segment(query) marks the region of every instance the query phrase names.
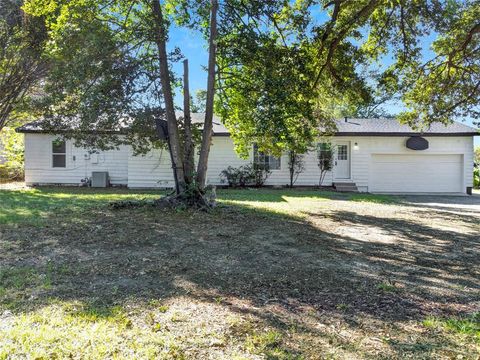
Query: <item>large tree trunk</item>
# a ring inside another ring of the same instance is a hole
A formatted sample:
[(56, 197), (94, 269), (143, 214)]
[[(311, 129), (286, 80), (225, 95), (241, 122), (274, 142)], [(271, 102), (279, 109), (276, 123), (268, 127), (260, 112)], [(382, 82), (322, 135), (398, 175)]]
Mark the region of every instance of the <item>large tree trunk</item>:
[(216, 62), (216, 52), (217, 46), (216, 42), (217, 36), (217, 20), (218, 0), (211, 0), (211, 11), (210, 28), (209, 49), (208, 76), (205, 120), (203, 131), (202, 140), (197, 170), (197, 174), (196, 178), (198, 187), (203, 190), (205, 186), (208, 160), (212, 137), (213, 127), (213, 110), (214, 104), (215, 84)]
[(185, 59), (183, 63), (184, 67), (183, 89), (184, 93), (184, 130), (185, 134), (184, 145), (184, 169), (186, 182), (190, 185), (193, 181), (194, 171), (194, 147), (192, 133), (191, 115), (190, 108), (189, 74), (188, 59)]
[(186, 188), (183, 164), (182, 151), (177, 121), (175, 114), (173, 95), (167, 57), (166, 44), (166, 34), (163, 15), (159, 0), (152, 0), (152, 9), (155, 21), (156, 33), (156, 43), (158, 52), (160, 73), (160, 78), (165, 105), (169, 136), (168, 141), (169, 141), (173, 168), (177, 194), (184, 192)]

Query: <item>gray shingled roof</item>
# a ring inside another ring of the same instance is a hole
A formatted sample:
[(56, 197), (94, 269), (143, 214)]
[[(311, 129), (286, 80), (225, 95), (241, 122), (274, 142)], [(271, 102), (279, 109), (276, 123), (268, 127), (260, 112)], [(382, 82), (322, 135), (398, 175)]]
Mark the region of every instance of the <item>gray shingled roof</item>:
[(413, 134), (436, 135), (457, 135), (461, 134), (466, 135), (480, 135), (479, 130), (458, 122), (454, 122), (448, 125), (446, 125), (439, 123), (433, 123), (428, 127), (421, 130), (415, 130), (407, 125), (400, 124), (397, 120), (385, 118), (363, 119), (348, 118), (341, 120), (337, 120), (337, 135), (408, 135)]
[[(347, 118), (349, 119), (336, 120), (337, 126), (336, 136), (343, 136), (351, 135), (360, 136), (406, 136), (414, 134), (419, 134), (435, 136), (443, 135), (450, 136), (467, 136), (480, 135), (479, 130), (458, 122), (454, 122), (446, 126), (440, 123), (434, 123), (421, 131), (412, 129), (407, 125), (403, 125), (394, 119), (381, 118), (367, 119), (361, 119)], [(16, 130), (19, 132), (43, 132), (41, 121), (26, 124)], [(215, 135), (229, 135), (228, 131), (217, 116), (214, 116), (213, 123), (213, 131)], [(204, 123), (204, 113), (192, 113), (192, 123)], [(177, 112), (177, 117), (183, 116), (182, 112)]]
[[(229, 134), (229, 132), (222, 123), (219, 117), (218, 117), (214, 115), (213, 118), (213, 133), (219, 135)], [(205, 114), (203, 113), (191, 113), (192, 123), (203, 123), (205, 119)], [(180, 115), (177, 114), (177, 118), (179, 116), (183, 116), (183, 113), (179, 112)]]

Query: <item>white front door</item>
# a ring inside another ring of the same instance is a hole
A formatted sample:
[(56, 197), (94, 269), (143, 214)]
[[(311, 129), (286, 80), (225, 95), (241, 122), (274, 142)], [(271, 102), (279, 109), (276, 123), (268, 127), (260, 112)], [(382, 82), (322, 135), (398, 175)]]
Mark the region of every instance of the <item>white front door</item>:
[(335, 146), (335, 179), (350, 179), (350, 149), (349, 142), (337, 142)]

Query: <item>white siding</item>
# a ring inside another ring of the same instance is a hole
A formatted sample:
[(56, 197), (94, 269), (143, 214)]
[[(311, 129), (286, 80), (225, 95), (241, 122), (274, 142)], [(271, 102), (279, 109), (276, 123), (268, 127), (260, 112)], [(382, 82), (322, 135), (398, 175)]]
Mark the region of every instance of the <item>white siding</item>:
[(220, 173), (229, 166), (238, 167), (247, 164), (251, 162), (252, 154), (250, 154), (250, 159), (242, 159), (235, 153), (233, 142), (231, 138), (226, 136), (217, 136), (213, 137), (212, 144), (209, 156), (207, 175), (207, 184), (217, 185), (221, 184), (221, 180)]
[(129, 150), (127, 146), (121, 146), (119, 150), (105, 151), (99, 153), (98, 156), (94, 155), (88, 156), (88, 152), (86, 149), (75, 147), (70, 139), (66, 141), (66, 168), (52, 168), (52, 141), (58, 138), (58, 136), (43, 134), (25, 134), (25, 180), (27, 184), (80, 184), (82, 178), (91, 176), (92, 171), (108, 171), (111, 183), (118, 185), (127, 185), (128, 177), (128, 162), (127, 162)]
[(128, 158), (128, 167), (129, 171), (128, 186), (131, 188), (153, 188), (157, 187), (166, 188), (174, 187), (173, 176), (170, 155), (167, 150), (159, 149), (155, 149), (144, 155), (140, 155), (136, 156), (130, 151)]
[[(164, 150), (154, 150), (143, 156), (141, 155), (136, 156), (132, 154), (129, 155), (128, 163), (129, 171), (129, 179), (128, 184), (130, 188), (139, 188), (174, 187), (170, 156), (168, 151)], [(207, 184), (221, 185), (220, 172), (229, 166), (237, 167), (249, 163), (251, 160), (245, 160), (238, 157), (234, 150), (233, 141), (228, 137), (219, 136), (213, 138), (209, 157), (209, 161), (207, 175)]]

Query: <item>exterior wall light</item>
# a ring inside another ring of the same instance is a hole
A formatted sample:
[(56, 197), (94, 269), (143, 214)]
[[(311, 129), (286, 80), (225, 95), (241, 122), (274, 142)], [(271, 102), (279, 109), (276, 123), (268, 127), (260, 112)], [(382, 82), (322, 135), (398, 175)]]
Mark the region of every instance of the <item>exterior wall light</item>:
[(354, 144), (354, 150), (358, 150), (359, 148), (358, 144), (356, 141)]

